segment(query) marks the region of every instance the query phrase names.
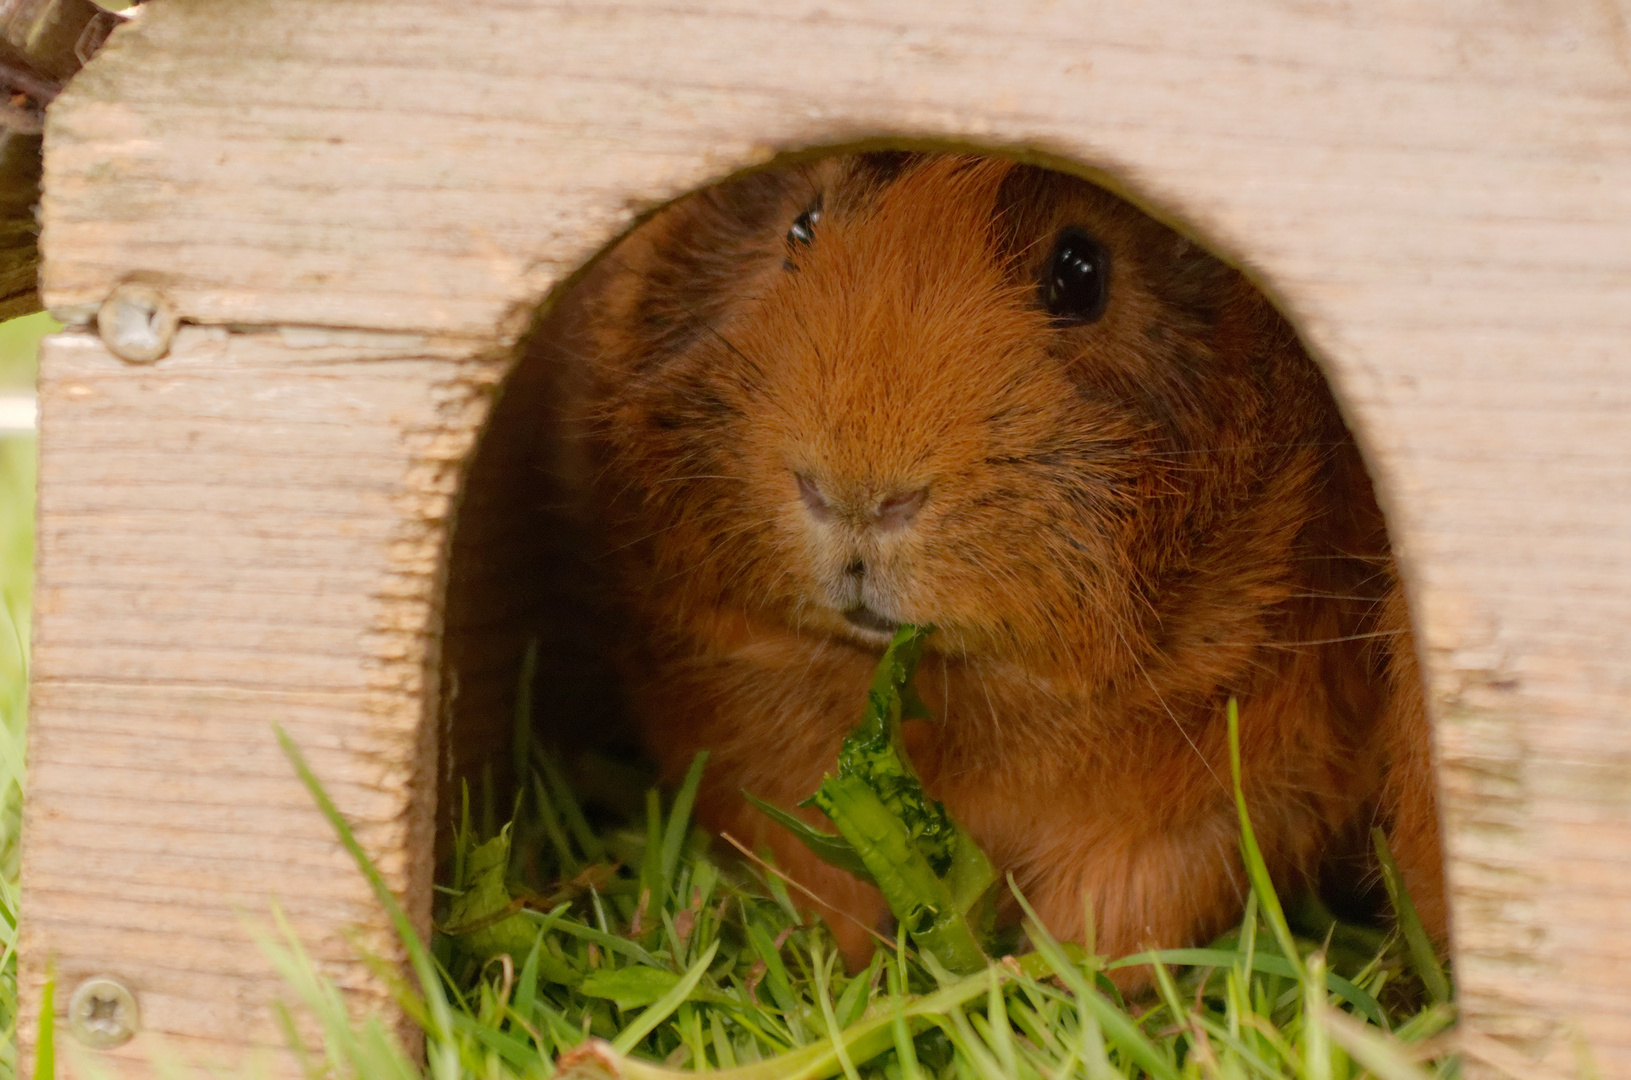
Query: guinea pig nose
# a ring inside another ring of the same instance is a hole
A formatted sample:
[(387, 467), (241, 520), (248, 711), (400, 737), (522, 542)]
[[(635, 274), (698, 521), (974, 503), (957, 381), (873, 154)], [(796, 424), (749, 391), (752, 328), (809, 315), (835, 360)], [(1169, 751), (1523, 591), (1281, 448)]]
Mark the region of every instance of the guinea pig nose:
[(925, 501), (927, 494), (927, 488), (920, 488), (914, 491), (894, 493), (880, 502), (877, 512), (880, 527), (885, 530), (893, 530), (903, 528), (912, 521)]
[(816, 484), (810, 479), (802, 474), (795, 473), (800, 498), (812, 517), (819, 521), (824, 521), (830, 518), (831, 510)]

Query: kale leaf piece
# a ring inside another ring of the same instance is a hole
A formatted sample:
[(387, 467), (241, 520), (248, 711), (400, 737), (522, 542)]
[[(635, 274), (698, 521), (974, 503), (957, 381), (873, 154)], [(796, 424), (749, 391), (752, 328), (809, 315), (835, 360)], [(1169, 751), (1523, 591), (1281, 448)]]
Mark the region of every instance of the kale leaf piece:
[(820, 858), (878, 887), (901, 927), (917, 947), (932, 954), (944, 967), (959, 974), (978, 970), (988, 963), (984, 947), (992, 937), (996, 870), (975, 842), (955, 823), (940, 802), (929, 797), (905, 753), (901, 734), (902, 720), (932, 716), (912, 688), (912, 677), (932, 627), (902, 626), (885, 651), (875, 672), (862, 721), (841, 744), (836, 775), (828, 776), (804, 805), (817, 807), (837, 828), (837, 834), (817, 830), (791, 814), (749, 795), (751, 801), (796, 836)]

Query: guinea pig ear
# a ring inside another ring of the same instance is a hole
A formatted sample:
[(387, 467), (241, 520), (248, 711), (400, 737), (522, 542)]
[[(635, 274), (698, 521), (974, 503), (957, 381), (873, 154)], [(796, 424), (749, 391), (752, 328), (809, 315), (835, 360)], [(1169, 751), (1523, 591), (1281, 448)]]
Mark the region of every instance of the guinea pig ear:
[(1030, 165), (1016, 164), (1007, 172), (997, 190), (993, 214), (994, 243), (998, 256), (1009, 268), (1010, 275), (1016, 279), (1031, 276), (1031, 267), (1047, 256), (1049, 245), (1058, 226), (1060, 205), (1073, 193), (1072, 189), (1091, 189), (1091, 185), (1060, 173)]
[(593, 315), (604, 359), (640, 373), (683, 354), (722, 322), (731, 304), (744, 294), (743, 283), (759, 268), (779, 266), (790, 207), (811, 184), (795, 170), (747, 174), (691, 194), (662, 209), (609, 252), (579, 287), (593, 296)]
[(1236, 270), (1193, 241), (1152, 220), (1146, 225), (1147, 237), (1141, 245), (1141, 262), (1163, 268), (1159, 275), (1148, 275), (1150, 285), (1162, 302), (1191, 325), (1198, 328), (1218, 326), (1219, 322), (1244, 315), (1255, 320), (1258, 307), (1264, 306), (1259, 292)]
[(869, 196), (891, 184), (920, 163), (928, 156), (921, 152), (899, 151), (880, 151), (859, 154), (847, 159), (843, 185), (863, 196)]

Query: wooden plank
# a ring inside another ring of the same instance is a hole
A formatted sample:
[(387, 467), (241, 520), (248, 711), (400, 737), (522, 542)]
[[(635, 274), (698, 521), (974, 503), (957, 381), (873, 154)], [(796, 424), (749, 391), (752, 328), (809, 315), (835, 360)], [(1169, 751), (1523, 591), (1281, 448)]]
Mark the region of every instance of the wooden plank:
[[(47, 304), (69, 322), (85, 322), (115, 283), (133, 276), (159, 283), (192, 327), (188, 346), (152, 374), (110, 368), (45, 400), (41, 686), (192, 685), (220, 706), (299, 687), (396, 735), (423, 721), (429, 639), (457, 465), (474, 431), (454, 355), (498, 357), (554, 284), (644, 208), (782, 152), (884, 135), (1005, 145), (1097, 168), (1099, 175), (1247, 265), (1290, 312), (1324, 362), (1368, 452), (1409, 578), (1438, 722), (1463, 1015), (1487, 1031), (1565, 1067), (1577, 1023), (1610, 1074), (1631, 1071), (1631, 977), (1603, 958), (1631, 953), (1631, 78), (1624, 5), (902, 0), (883, 11), (859, 0), (586, 5), (432, 0), (167, 1), (120, 33), (54, 106), (48, 130), (45, 217)], [(396, 356), (449, 358), (386, 377), (391, 344), (297, 344), (315, 326), (427, 336)], [(319, 648), (306, 653), (266, 611), (303, 573), (332, 585), (306, 594)], [(398, 410), (318, 433), (273, 393), (328, 399), (335, 416)], [(212, 539), (209, 493), (233, 490), (243, 542)], [(156, 597), (196, 567), (201, 594), (191, 624)], [(390, 567), (349, 651), (334, 643), (375, 595), (344, 574)], [(80, 423), (54, 469), (51, 410), (101, 419)], [(117, 456), (141, 450), (159, 488), (129, 489)], [(134, 723), (86, 700), (72, 725)], [(58, 349), (59, 370), (106, 360), (86, 345)], [(358, 532), (317, 508), (356, 499)], [(244, 416), (267, 425), (258, 451), (233, 425)], [(275, 344), (233, 326), (284, 326)], [(323, 398), (333, 380), (360, 395), (354, 403)], [(345, 475), (318, 476), (331, 445)], [(448, 405), (413, 396), (452, 385)]]
[(384, 956), (400, 955), (377, 904), (272, 739), (274, 722), (288, 730), (424, 928), (428, 919), (433, 760), (421, 735), (435, 660), (437, 557), (425, 534), (445, 529), (454, 475), (485, 410), (498, 370), (494, 362), (453, 360), (431, 348), (385, 358), (377, 339), (326, 358), (278, 365), (290, 352), (280, 334), (237, 335), (224, 353), (208, 335), (191, 335), (172, 358), (137, 369), (115, 358), (88, 334), (50, 338), (42, 354), (41, 513), (24, 881), (29, 900), (23, 979), (37, 987), (50, 960), (65, 991), (93, 972), (113, 972), (133, 988), (143, 1008), (144, 1033), (114, 1053), (114, 1061), (139, 1061), (158, 1036), (212, 1061), (237, 1064), (246, 1048), (282, 1045), (267, 1005), (280, 983), (248, 934), (277, 900), (319, 963), (379, 1008), (383, 991), (358, 964), (350, 929)]
[[(1438, 231), (1400, 227), (1413, 221), (1517, 216), (1532, 230), (1613, 139), (1615, 56), (1601, 7), (1559, 8), (1550, 19), (1487, 18), (1477, 6), (1435, 8), (1432, 20), (1402, 4), (1370, 9), (1364, 18), (1246, 3), (1218, 17), (1191, 18), (1036, 4), (1005, 12), (999, 33), (981, 5), (943, 5), (919, 27), (906, 12), (880, 22), (855, 4), (776, 8), (492, 5), (465, 24), (434, 4), (346, 4), (340, 12), (309, 0), (241, 15), (243, 49), (210, 49), (210, 20), (175, 8), (116, 41), (123, 101), (107, 101), (93, 72), (53, 131), (51, 188), (66, 204), (48, 216), (76, 257), (47, 270), (53, 305), (93, 304), (113, 252), (171, 281), (189, 311), (208, 321), (337, 323), (489, 334), (621, 226), (629, 205), (648, 205), (767, 152), (876, 133), (975, 135), (1051, 148), (1128, 174), (1236, 249), (1259, 253), (1262, 235), (1231, 227), (1240, 211), (1288, 223), (1286, 194), (1321, 176), (1349, 179), (1332, 193), (1358, 218), (1344, 235), (1367, 256), (1430, 243)], [(128, 192), (86, 182), (103, 154), (94, 130), (154, 147), (118, 156)], [(1547, 172), (1561, 181), (1540, 205), (1526, 195)], [(444, 196), (478, 176), (483, 198), (470, 202)], [(217, 108), (217, 87), (240, 87), (235, 111)], [(422, 130), (425, 116), (457, 117), (436, 135)], [(461, 49), (480, 50), (482, 77), (474, 80)], [(1311, 200), (1295, 200), (1290, 215), (1326, 213)], [(1597, 184), (1596, 198), (1625, 205), (1626, 195)], [(245, 183), (284, 198), (240, 198)], [(180, 243), (190, 251), (185, 269), (166, 256)], [(390, 41), (388, 50), (356, 50), (361, 39)], [(287, 34), (300, 20), (325, 32)], [(1477, 45), (1454, 49), (1463, 32)]]

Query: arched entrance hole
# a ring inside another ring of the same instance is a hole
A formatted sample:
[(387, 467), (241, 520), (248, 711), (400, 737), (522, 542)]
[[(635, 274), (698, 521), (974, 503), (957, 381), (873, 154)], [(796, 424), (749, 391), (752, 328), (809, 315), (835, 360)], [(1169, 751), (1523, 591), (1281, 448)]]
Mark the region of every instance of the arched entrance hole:
[[(961, 157), (963, 174), (987, 169), (993, 246), (1039, 312), (1032, 325), (1070, 333), (1102, 318), (1104, 281), (1124, 280), (1139, 320), (1125, 314), (1113, 340), (1049, 346), (1067, 365), (1098, 354), (1115, 373), (1076, 385), (1077, 395), (1125, 409), (1117, 472), (1100, 495), (1125, 507), (1107, 515), (1127, 527), (1120, 534), (1106, 526), (1086, 578), (1127, 556), (1111, 603), (1074, 578), (1082, 596), (1102, 600), (1128, 657), (1094, 666), (1112, 646), (1083, 646), (1074, 658), (1046, 657), (1046, 677), (1081, 677), (1129, 713), (1158, 707), (1215, 782), (1206, 717), (1230, 694), (1254, 695), (1291, 720), (1260, 746), (1269, 781), (1300, 793), (1266, 808), (1283, 813), (1281, 845), (1287, 871), (1313, 874), (1327, 848), (1362, 868), (1371, 824), (1389, 824), (1430, 926), (1445, 926), (1425, 711), (1398, 578), (1364, 467), (1324, 381), (1270, 301), (1202, 245), (1122, 202), (1123, 185), (1055, 162)], [(661, 693), (628, 686), (629, 642), (650, 629), (651, 614), (629, 615), (629, 581), (615, 553), (656, 536), (610, 532), (595, 503), (619, 485), (605, 460), (574, 453), (586, 430), (569, 388), (608, 338), (580, 337), (584, 303), (601, 303), (616, 276), (606, 263), (556, 294), (508, 380), (470, 469), (450, 555), (445, 627), (443, 761), (438, 832), (446, 840), (469, 784), (478, 822), (501, 823), (536, 759), (587, 745), (626, 761), (640, 756), (638, 729), (665, 706)], [(857, 220), (888, 205), (892, 185), (912, 183), (943, 158), (932, 150), (865, 147), (796, 156), (705, 190), (717, 239), (721, 214), (762, 215), (768, 245), (785, 244), (788, 272), (839, 206), (822, 202), (822, 184), (841, 180)], [(655, 315), (636, 304), (625, 315), (669, 321), (634, 342), (665, 350), (675, 318), (721, 340), (705, 297)], [(809, 513), (839, 517), (842, 481), (791, 467)], [(804, 634), (859, 641), (839, 623), (784, 604), (767, 617)], [(1034, 451), (1054, 471), (1105, 466), (1073, 446)], [(864, 588), (853, 608), (836, 612), (855, 626), (882, 620)], [(1048, 214), (1061, 202), (1076, 206), (1107, 236)], [(975, 629), (956, 639), (961, 650), (1011, 647)], [(678, 275), (722, 273), (690, 249)], [(956, 215), (950, 204), (921, 214), (923, 243), (934, 244), (935, 214)], [(803, 205), (780, 205), (790, 176), (811, 190)], [(1151, 525), (1138, 516), (1170, 495), (1177, 509)], [(946, 190), (972, 192), (980, 182), (948, 181)], [(1027, 571), (1050, 554), (1015, 556)], [(1066, 607), (1040, 603), (1056, 626)], [(1299, 562), (1322, 562), (1346, 569), (1307, 571)], [(1119, 544), (1163, 547), (1131, 556)], [(1281, 682), (1250, 681), (1269, 666)], [(987, 383), (1002, 376), (973, 365)], [(589, 783), (617, 786), (604, 772)]]

